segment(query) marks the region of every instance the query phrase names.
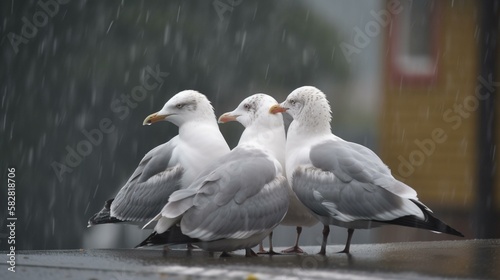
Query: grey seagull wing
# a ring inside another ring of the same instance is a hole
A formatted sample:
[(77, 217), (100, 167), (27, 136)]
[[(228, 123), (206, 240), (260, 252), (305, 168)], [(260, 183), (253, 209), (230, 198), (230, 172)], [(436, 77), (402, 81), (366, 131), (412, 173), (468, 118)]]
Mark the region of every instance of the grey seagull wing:
[(343, 222), (351, 222), (361, 220), (368, 220), (386, 221), (409, 215), (413, 215), (424, 218), (422, 211), (411, 199), (418, 200), (415, 191), (411, 188), (393, 178), (388, 167), (382, 162), (378, 156), (366, 147), (341, 140), (329, 140), (311, 147), (309, 156), (311, 165), (307, 166), (300, 166), (293, 172), (293, 189), (301, 201), (317, 215), (326, 219), (331, 218)]
[(288, 201), (286, 179), (276, 167), (277, 161), (273, 161), (264, 153), (256, 149), (247, 149), (238, 147), (218, 161), (219, 165), (211, 172), (195, 181), (189, 188), (174, 193), (169, 203), (161, 213), (171, 217), (182, 215), (181, 226), (183, 233), (193, 238), (197, 238), (204, 241), (210, 241), (229, 238), (240, 239), (246, 238), (255, 234), (265, 232), (279, 224), (288, 210)]
[(157, 147), (146, 154), (130, 178), (117, 194), (111, 205), (111, 216), (124, 221), (140, 222), (153, 219), (161, 210), (168, 201), (170, 195), (181, 187), (181, 181), (184, 169), (180, 164), (172, 163), (171, 160), (172, 154), (176, 146), (178, 135), (168, 142)]

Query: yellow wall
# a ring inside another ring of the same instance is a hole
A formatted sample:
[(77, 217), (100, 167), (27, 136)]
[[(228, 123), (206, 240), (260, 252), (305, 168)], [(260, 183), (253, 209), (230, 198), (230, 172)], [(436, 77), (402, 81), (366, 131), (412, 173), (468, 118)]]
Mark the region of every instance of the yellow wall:
[[(394, 175), (417, 190), (419, 197), (424, 203), (437, 207), (471, 207), (475, 201), (474, 191), (476, 176), (476, 121), (477, 109), (472, 111), (469, 117), (459, 117), (454, 113), (445, 113), (468, 100), (472, 103), (478, 76), (477, 72), (478, 45), (476, 38), (478, 9), (476, 1), (455, 1), (453, 6), (449, 3), (440, 1), (438, 41), (439, 50), (438, 61), (438, 79), (433, 85), (414, 85), (394, 82), (387, 74), (385, 79), (383, 109), (381, 113), (381, 138), (380, 145), (382, 158), (389, 165)], [(397, 171), (401, 163), (399, 156), (409, 159), (411, 152), (420, 151), (414, 141), (431, 138), (434, 129), (441, 129), (446, 135), (447, 139), (442, 143), (435, 143), (435, 151), (425, 156), (425, 162), (420, 166), (416, 166), (413, 173)], [(388, 56), (385, 66), (390, 65)], [(497, 198), (500, 202), (500, 193)]]

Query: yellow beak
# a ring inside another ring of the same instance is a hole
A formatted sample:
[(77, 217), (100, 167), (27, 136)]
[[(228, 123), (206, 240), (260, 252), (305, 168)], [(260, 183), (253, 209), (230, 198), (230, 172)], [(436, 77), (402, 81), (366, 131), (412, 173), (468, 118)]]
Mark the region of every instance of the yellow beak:
[(154, 113), (146, 117), (144, 121), (143, 120), (143, 125), (151, 125), (151, 124), (156, 122), (166, 120), (164, 119), (170, 115), (164, 115), (156, 113)]
[(240, 115), (232, 115), (229, 113), (225, 113), (219, 117), (218, 122), (219, 123), (225, 123), (233, 121), (236, 121), (236, 118)]
[(269, 113), (274, 114), (286, 112), (289, 109), (283, 107), (278, 104), (275, 104), (277, 105), (273, 105), (269, 110)]

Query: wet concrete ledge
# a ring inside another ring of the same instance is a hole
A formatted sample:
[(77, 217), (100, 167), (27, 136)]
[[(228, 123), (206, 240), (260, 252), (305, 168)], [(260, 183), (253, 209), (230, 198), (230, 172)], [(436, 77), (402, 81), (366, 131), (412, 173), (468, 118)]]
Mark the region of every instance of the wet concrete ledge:
[[(352, 245), (350, 255), (337, 254), (344, 246), (329, 246), (326, 257), (318, 256), (319, 247), (303, 247), (308, 254), (300, 255), (288, 255), (262, 256), (255, 258), (245, 258), (242, 251), (236, 251), (231, 258), (219, 258), (219, 253), (212, 257), (206, 252), (195, 250), (190, 254), (185, 250), (175, 248), (166, 253), (159, 249), (125, 249), (109, 250), (91, 249), (69, 250), (27, 251), (16, 251), (16, 273), (7, 271), (9, 266), (4, 260), (0, 266), (2, 279), (170, 279), (198, 279), (202, 278), (233, 279), (360, 279), (442, 279), (447, 278), (470, 279), (500, 279), (500, 239), (495, 240), (475, 240), (374, 244)], [(2, 252), (3, 260), (8, 252)]]

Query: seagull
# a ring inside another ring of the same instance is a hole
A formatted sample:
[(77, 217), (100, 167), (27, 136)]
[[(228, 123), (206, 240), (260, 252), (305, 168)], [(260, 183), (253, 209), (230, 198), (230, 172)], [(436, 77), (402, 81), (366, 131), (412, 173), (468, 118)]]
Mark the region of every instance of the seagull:
[(173, 96), (164, 106), (161, 110), (148, 116), (144, 121), (143, 125), (149, 125), (161, 121), (168, 121), (179, 127), (179, 134), (167, 142), (153, 149), (147, 153), (129, 179), (113, 199), (106, 201), (103, 209), (90, 218), (88, 223), (89, 227), (97, 224), (123, 222), (144, 223), (154, 218), (166, 204), (171, 194), (175, 191), (189, 186), (199, 174), (203, 170), (221, 156), (227, 154), (230, 150), (218, 127), (213, 108), (206, 96), (194, 90), (184, 90)]
[[(287, 213), (280, 225), (291, 226), (297, 226), (297, 238), (294, 246), (281, 252), (285, 253), (303, 253), (303, 252), (298, 245), (300, 234), (303, 226), (309, 227), (315, 225), (318, 221), (298, 199), (290, 187), (288, 187), (289, 208)], [(277, 118), (273, 120), (276, 121), (276, 131), (272, 132), (275, 138), (270, 144), (273, 146), (270, 147), (275, 153), (276, 158), (282, 166), (285, 166), (285, 151), (286, 139), (284, 125), (282, 119)], [(219, 118), (219, 123), (225, 123), (231, 121), (239, 121), (246, 129), (241, 137), (240, 144), (248, 140), (258, 137), (267, 137), (261, 130), (257, 130), (250, 126), (251, 123), (245, 118), (233, 118), (231, 113), (226, 113)], [(278, 253), (274, 252), (272, 243), (273, 233), (271, 232), (269, 236), (269, 250), (265, 251), (261, 242), (259, 245), (259, 254), (268, 254), (273, 255)], [(250, 99), (254, 99), (260, 95), (256, 95)]]
[[(207, 251), (226, 253), (241, 249), (246, 249), (246, 256), (256, 255), (251, 249), (267, 236), (283, 219), (288, 209), (287, 182), (283, 172), (282, 166), (277, 158), (283, 157), (284, 129), (282, 116), (269, 113), (270, 106), (277, 103), (275, 99), (265, 94), (255, 94), (243, 100), (236, 109), (221, 116), (218, 122), (238, 121), (244, 125), (245, 129), (237, 146), (229, 153), (220, 158), (208, 168), (200, 173), (199, 177), (187, 188), (175, 192), (171, 195), (168, 203), (154, 220), (158, 220), (153, 233), (138, 246), (180, 244), (189, 242)], [(179, 228), (185, 238), (174, 238), (170, 231), (178, 232)]]
[(419, 201), (415, 190), (394, 178), (389, 169), (373, 151), (361, 145), (346, 141), (331, 133), (331, 109), (324, 93), (312, 86), (303, 86), (292, 91), (284, 102), (271, 107), (270, 113), (288, 112), (294, 119), (288, 130), (286, 149), (286, 170), (287, 178), (298, 198), (324, 225), (322, 246), (319, 254), (325, 255), (330, 224), (349, 229), (345, 248), (342, 252), (349, 253), (351, 239), (355, 229), (366, 229), (387, 224), (391, 224), (419, 228), (464, 237), (461, 233), (434, 217), (430, 209)]
[[(310, 227), (319, 222), (298, 199), (290, 187), (286, 188), (288, 192), (289, 204), (288, 212), (280, 224), (286, 226), (297, 226), (297, 237), (294, 246), (281, 252), (285, 253), (303, 253), (303, 250), (298, 246), (300, 235), (302, 230), (302, 226)], [(270, 132), (267, 134), (273, 134), (275, 138), (273, 142), (267, 143), (273, 145), (270, 147), (275, 153), (276, 158), (282, 166), (285, 166), (285, 151), (286, 139), (284, 126), (282, 118), (272, 119), (277, 122), (275, 127), (277, 131)], [(245, 118), (233, 118), (231, 113), (225, 113), (219, 119), (219, 123), (225, 123), (231, 121), (239, 121), (246, 129), (241, 137), (240, 143), (257, 137), (266, 137), (266, 134), (263, 134), (262, 130), (257, 130), (250, 126), (251, 122)], [(265, 251), (261, 243), (259, 246), (259, 254), (268, 254), (273, 255), (278, 253), (274, 252), (272, 243), (273, 233), (271, 232), (269, 236), (269, 250)], [(256, 99), (260, 95), (256, 95), (246, 102), (251, 102), (252, 99)], [(267, 99), (271, 100), (270, 98), (266, 97)]]

